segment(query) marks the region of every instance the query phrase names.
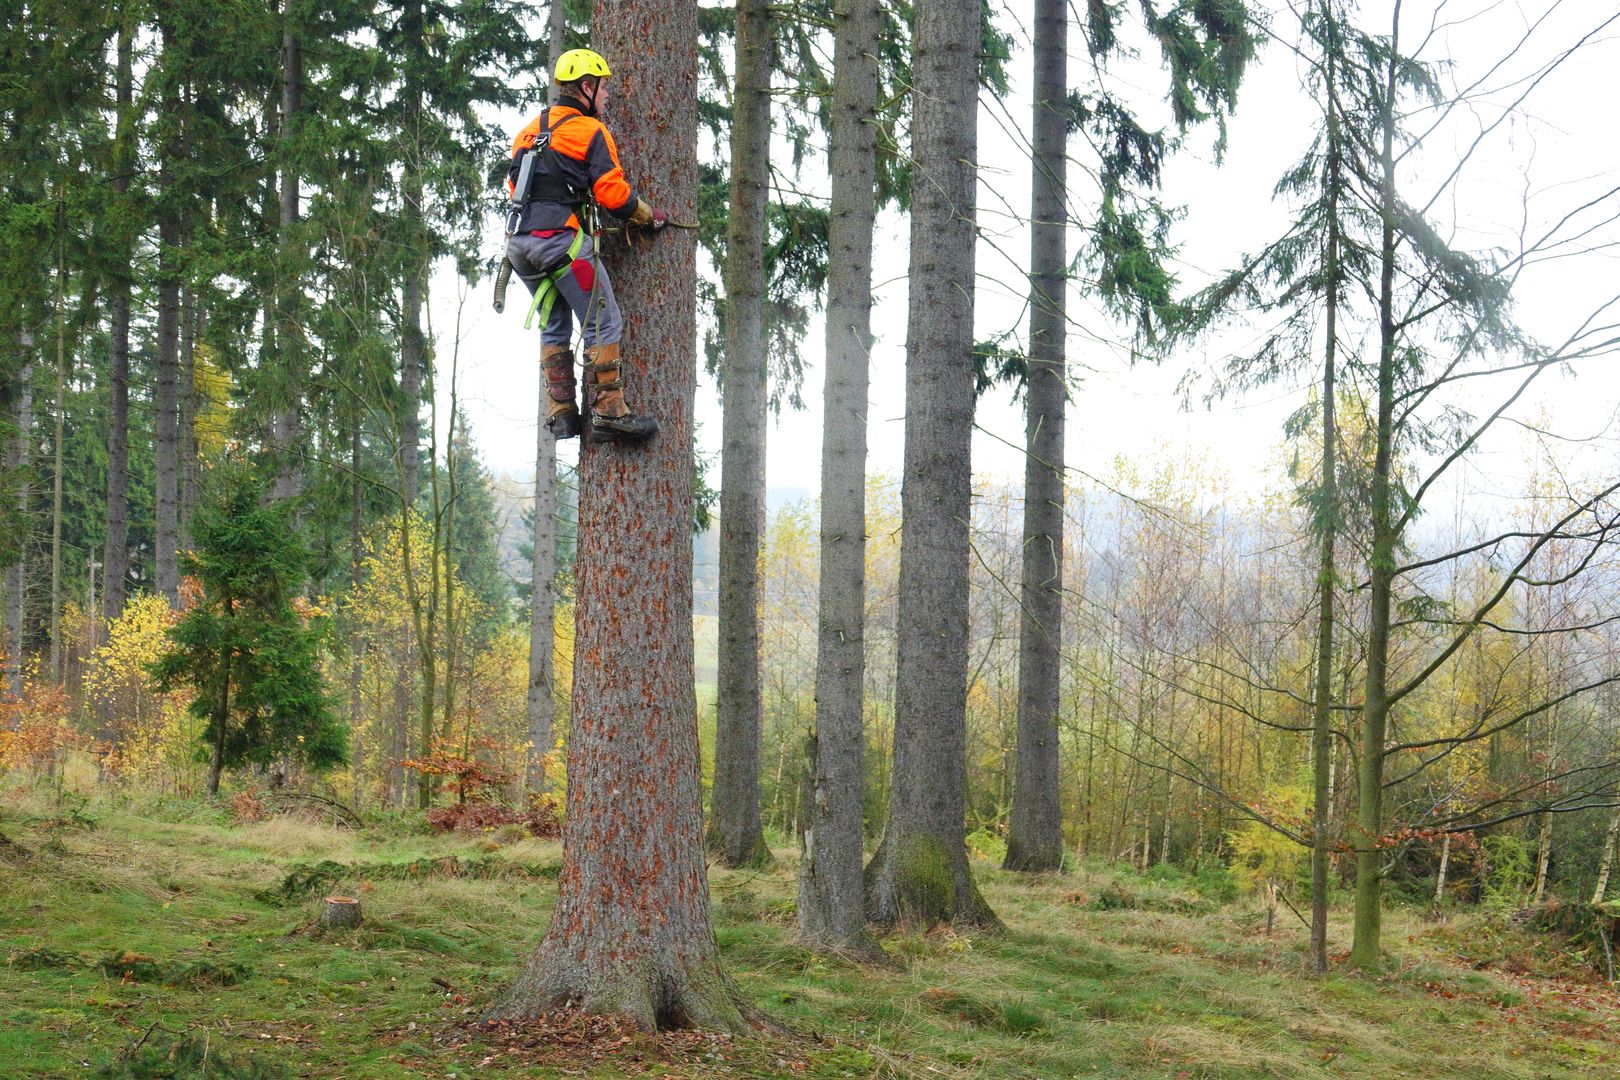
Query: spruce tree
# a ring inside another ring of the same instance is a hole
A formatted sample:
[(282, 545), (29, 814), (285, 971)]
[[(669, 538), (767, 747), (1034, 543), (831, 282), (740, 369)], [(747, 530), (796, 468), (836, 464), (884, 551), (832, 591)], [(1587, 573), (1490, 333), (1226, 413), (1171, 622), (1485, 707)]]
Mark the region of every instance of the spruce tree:
[(246, 764), (267, 764), (282, 754), (319, 771), (345, 763), (349, 731), (334, 717), (319, 668), (321, 629), (294, 605), (305, 579), (307, 554), (291, 527), (292, 503), (266, 501), (266, 486), (241, 464), (223, 465), (215, 474), (212, 496), (201, 505), (193, 526), (195, 549), (183, 555), (183, 573), (195, 578), (201, 594), (170, 631), (172, 647), (150, 670), (158, 690), (169, 692), (188, 687), (196, 693), (188, 710), (205, 724), (203, 738), (209, 763), (208, 792), (217, 795), (222, 770)]

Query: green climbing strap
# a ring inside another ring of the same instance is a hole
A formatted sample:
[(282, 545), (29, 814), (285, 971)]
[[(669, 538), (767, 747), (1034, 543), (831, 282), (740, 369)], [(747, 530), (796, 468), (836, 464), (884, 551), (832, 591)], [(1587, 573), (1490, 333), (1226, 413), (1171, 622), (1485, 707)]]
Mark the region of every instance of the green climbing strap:
[(526, 330), (532, 328), (534, 316), (539, 311), (542, 327), (548, 323), (555, 303), (561, 294), (557, 282), (568, 272), (582, 249), (585, 236), (584, 230), (580, 227), (567, 251), (565, 259), (557, 269), (542, 275), (526, 315), (524, 326)]

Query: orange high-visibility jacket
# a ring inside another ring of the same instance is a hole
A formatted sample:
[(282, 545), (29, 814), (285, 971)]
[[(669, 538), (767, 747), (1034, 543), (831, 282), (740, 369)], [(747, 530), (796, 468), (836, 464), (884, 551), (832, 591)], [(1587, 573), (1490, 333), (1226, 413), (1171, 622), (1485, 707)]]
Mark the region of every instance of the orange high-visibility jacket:
[(624, 220), (634, 213), (640, 199), (623, 172), (612, 136), (599, 120), (569, 106), (560, 104), (548, 108), (526, 125), (514, 140), (507, 181), (509, 194), (515, 185), (525, 155), (531, 153), (542, 129), (550, 131), (550, 146), (556, 153), (542, 153), (534, 165), (530, 192), (537, 193), (523, 210), (516, 232), (545, 231), (565, 228), (578, 229), (577, 205), (563, 200), (558, 191), (564, 182), (578, 192), (593, 195), (599, 207)]

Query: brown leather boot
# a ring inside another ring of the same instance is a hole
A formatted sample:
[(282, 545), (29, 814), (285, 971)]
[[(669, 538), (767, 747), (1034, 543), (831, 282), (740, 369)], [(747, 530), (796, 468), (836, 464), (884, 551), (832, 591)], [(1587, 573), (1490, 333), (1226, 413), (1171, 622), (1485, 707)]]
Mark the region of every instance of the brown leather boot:
[(592, 423), (591, 439), (595, 442), (607, 442), (620, 438), (631, 441), (644, 441), (658, 432), (660, 426), (654, 418), (637, 414), (630, 410), (624, 399), (619, 343), (615, 342), (587, 348), (585, 390)]
[(544, 344), (542, 348), (542, 360), (549, 398), (546, 424), (557, 440), (578, 437), (582, 428), (581, 417), (576, 398), (576, 380), (573, 354), (566, 345)]

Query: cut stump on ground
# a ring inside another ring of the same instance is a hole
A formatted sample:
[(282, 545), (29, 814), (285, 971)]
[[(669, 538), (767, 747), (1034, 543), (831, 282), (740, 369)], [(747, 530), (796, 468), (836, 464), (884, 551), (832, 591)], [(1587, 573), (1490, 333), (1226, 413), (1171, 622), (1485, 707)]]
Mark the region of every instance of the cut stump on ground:
[(361, 905), (357, 898), (342, 896), (328, 896), (323, 901), (319, 924), (324, 929), (352, 928), (360, 925), (362, 921)]

